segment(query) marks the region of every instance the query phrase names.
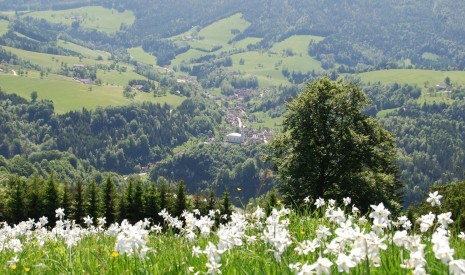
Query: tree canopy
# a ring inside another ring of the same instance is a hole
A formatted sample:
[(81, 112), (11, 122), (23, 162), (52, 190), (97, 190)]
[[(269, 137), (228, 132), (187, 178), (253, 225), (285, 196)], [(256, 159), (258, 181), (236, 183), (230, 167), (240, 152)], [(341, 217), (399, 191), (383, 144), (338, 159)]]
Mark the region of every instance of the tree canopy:
[(401, 197), (399, 190), (403, 185), (398, 179), (396, 165), (394, 164), (395, 154), (394, 137), (374, 119), (363, 114), (362, 110), (369, 102), (366, 96), (356, 85), (340, 81), (334, 82), (325, 77), (308, 85), (300, 95), (287, 104), (288, 110), (285, 114), (283, 124), (283, 133), (277, 136), (270, 144), (269, 158), (273, 161), (280, 180), (278, 187), (286, 202), (290, 204), (300, 204), (307, 196), (311, 198), (326, 197), (340, 200), (344, 197), (351, 197), (356, 206), (364, 210), (368, 209), (370, 204), (382, 202), (388, 205), (390, 209), (399, 209)]

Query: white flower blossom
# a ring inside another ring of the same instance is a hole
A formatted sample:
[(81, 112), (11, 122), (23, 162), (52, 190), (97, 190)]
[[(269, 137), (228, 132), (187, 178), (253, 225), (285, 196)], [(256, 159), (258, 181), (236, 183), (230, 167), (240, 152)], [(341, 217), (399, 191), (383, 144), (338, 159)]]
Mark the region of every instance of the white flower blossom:
[(436, 191), (432, 193), (429, 193), (429, 197), (426, 201), (432, 205), (433, 206), (437, 205), (440, 206), (441, 204), (440, 200), (443, 196), (438, 194), (438, 191)]

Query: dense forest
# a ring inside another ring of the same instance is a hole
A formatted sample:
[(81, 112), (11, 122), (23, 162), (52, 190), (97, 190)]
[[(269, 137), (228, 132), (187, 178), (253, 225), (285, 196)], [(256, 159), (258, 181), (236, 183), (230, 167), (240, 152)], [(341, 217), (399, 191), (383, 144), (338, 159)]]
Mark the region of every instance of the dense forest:
[(53, 153), (56, 149), (60, 152), (68, 152), (75, 158), (83, 159), (95, 168), (124, 174), (140, 171), (142, 167), (166, 157), (172, 148), (183, 143), (188, 140), (190, 136), (203, 137), (210, 137), (214, 135), (215, 127), (222, 119), (221, 114), (216, 106), (199, 97), (186, 100), (179, 108), (173, 110), (170, 106), (164, 105), (145, 103), (113, 108), (102, 108), (92, 111), (85, 110), (70, 112), (63, 115), (54, 114), (53, 102), (43, 100), (34, 100), (28, 102), (22, 98), (0, 92), (0, 116), (2, 120), (0, 127), (1, 144), (0, 149), (0, 154), (8, 159), (22, 156), (30, 168), (23, 171), (12, 168), (12, 172), (23, 176), (27, 176), (36, 171), (35, 166), (44, 164), (40, 160), (50, 160), (64, 157), (59, 153)]

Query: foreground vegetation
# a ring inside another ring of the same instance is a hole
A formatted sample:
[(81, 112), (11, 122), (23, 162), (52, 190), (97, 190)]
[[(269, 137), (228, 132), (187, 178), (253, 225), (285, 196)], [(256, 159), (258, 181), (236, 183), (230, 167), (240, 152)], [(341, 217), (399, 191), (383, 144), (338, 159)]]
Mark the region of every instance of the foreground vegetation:
[[(405, 216), (393, 217), (383, 204), (372, 205), (369, 214), (363, 216), (347, 196), (341, 203), (329, 200), (307, 198), (302, 209), (289, 209), (281, 207), (265, 209), (249, 204), (246, 209), (220, 216), (221, 210), (212, 210), (202, 217), (197, 210), (183, 212), (179, 217), (173, 217), (164, 209), (158, 215), (163, 218), (163, 223), (155, 224), (147, 218), (134, 224), (125, 221), (107, 226), (105, 218), (86, 217), (82, 227), (67, 219), (63, 208), (56, 209), (54, 218), (58, 220), (53, 228), (49, 227), (47, 218), (43, 217), (38, 220), (31, 219), (13, 226), (5, 223), (0, 226), (0, 272), (5, 273), (11, 272), (52, 273), (95, 273), (116, 274), (129, 273), (152, 274), (184, 274), (196, 272), (211, 274), (231, 274), (235, 273), (258, 274), (326, 274), (348, 272), (355, 274), (403, 274), (412, 272), (416, 274), (465, 274), (465, 234), (451, 231), (452, 222), (450, 213), (427, 214), (411, 221)], [(441, 195), (431, 192), (428, 202), (439, 212)]]

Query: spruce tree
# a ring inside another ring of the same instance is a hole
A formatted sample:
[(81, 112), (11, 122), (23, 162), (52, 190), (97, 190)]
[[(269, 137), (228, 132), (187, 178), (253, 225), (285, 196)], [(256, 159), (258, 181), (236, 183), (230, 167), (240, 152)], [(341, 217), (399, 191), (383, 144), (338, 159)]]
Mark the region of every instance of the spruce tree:
[(105, 182), (102, 192), (102, 211), (108, 225), (113, 224), (116, 220), (116, 199), (117, 201), (116, 189), (115, 185), (113, 181), (110, 177), (108, 177)]
[(134, 189), (133, 198), (131, 206), (131, 213), (133, 214), (131, 222), (134, 223), (139, 221), (143, 219), (144, 218), (144, 214), (143, 207), (144, 206), (143, 199), (143, 188), (142, 183), (139, 179), (134, 185)]
[(58, 189), (58, 185), (55, 180), (55, 175), (53, 171), (52, 171), (46, 183), (46, 185), (44, 191), (44, 199), (43, 203), (44, 207), (44, 216), (48, 217), (49, 224), (52, 228), (55, 224), (56, 219), (57, 220), (55, 216), (55, 210), (59, 208), (60, 206), (60, 201)]
[(19, 176), (11, 176), (8, 181), (8, 189), (7, 196), (8, 194), (7, 209), (6, 208), (7, 216), (7, 221), (16, 224), (21, 221), (25, 220), (25, 213), (26, 215), (25, 206), (25, 201), (26, 187), (25, 182), (21, 180)]
[(181, 180), (177, 185), (176, 197), (174, 207), (173, 215), (176, 217), (181, 217), (182, 212), (187, 209), (186, 194), (186, 187), (183, 180)]
[(61, 204), (61, 208), (64, 208), (65, 218), (69, 218), (71, 211), (71, 200), (72, 200), (70, 192), (70, 187), (67, 185), (69, 184), (64, 184), (63, 189), (63, 194)]
[(27, 202), (26, 200), (27, 217), (38, 221), (39, 218), (43, 216), (43, 194), (42, 190), (44, 183), (43, 179), (36, 173), (34, 173), (32, 179), (28, 181), (27, 192)]
[(145, 190), (144, 195), (145, 206), (144, 209), (144, 216), (151, 219), (156, 224), (160, 222), (160, 219), (158, 214), (160, 211), (157, 192), (157, 188), (156, 184), (153, 182), (149, 184)]
[(84, 206), (84, 185), (82, 179), (78, 178), (75, 185), (74, 195), (74, 199), (71, 207), (72, 209), (70, 214), (71, 218), (75, 220), (77, 224), (81, 224), (83, 222), (83, 218), (85, 213)]
[(94, 223), (99, 216), (100, 218), (100, 195), (99, 188), (96, 181), (92, 180), (90, 184), (88, 186), (85, 195), (86, 196), (85, 201), (85, 214), (93, 218)]
[(231, 201), (230, 193), (228, 188), (226, 188), (224, 192), (223, 192), (221, 204), (221, 221), (222, 223), (226, 223), (231, 220), (231, 216), (233, 209)]

